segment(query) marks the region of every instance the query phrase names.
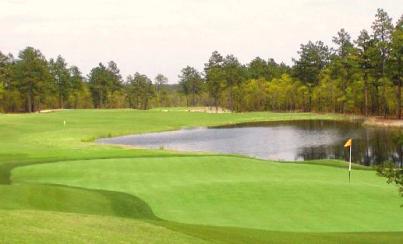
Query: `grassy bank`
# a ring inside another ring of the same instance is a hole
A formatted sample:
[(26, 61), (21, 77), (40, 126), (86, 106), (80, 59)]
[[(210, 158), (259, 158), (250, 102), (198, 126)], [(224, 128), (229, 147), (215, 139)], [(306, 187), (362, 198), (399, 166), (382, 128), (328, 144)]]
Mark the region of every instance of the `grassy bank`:
[[(234, 156), (200, 155), (153, 150), (142, 150), (96, 144), (92, 142), (95, 138), (154, 131), (171, 130), (185, 127), (228, 124), (245, 122), (314, 119), (344, 119), (337, 115), (321, 115), (305, 113), (279, 113), (211, 114), (181, 111), (85, 110), (40, 114), (18, 115), (0, 115), (0, 122), (0, 196), (2, 200), (0, 204), (0, 241), (18, 241), (20, 231), (35, 219), (39, 219), (28, 232), (30, 240), (38, 242), (50, 241), (55, 233), (61, 232), (56, 241), (109, 242), (119, 239), (123, 242), (147, 240), (143, 243), (185, 243), (212, 242), (234, 243), (282, 241), (287, 242), (313, 241), (324, 242), (396, 242), (403, 237), (403, 214), (396, 189), (370, 170), (354, 170), (352, 184), (348, 184), (346, 172), (341, 161), (316, 161), (309, 164), (283, 164)], [(67, 235), (74, 229), (80, 229), (77, 238)], [(109, 230), (103, 239), (97, 238), (104, 228)], [(50, 226), (51, 221), (58, 223)]]

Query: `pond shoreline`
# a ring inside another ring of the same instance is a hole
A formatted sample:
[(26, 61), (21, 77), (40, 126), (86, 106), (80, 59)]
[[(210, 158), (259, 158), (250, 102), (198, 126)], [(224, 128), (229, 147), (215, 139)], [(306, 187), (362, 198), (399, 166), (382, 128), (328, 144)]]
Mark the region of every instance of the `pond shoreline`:
[(367, 119), (366, 117), (363, 123), (364, 126), (373, 126), (384, 127), (403, 128), (403, 120), (391, 119), (385, 119), (377, 117), (368, 117)]

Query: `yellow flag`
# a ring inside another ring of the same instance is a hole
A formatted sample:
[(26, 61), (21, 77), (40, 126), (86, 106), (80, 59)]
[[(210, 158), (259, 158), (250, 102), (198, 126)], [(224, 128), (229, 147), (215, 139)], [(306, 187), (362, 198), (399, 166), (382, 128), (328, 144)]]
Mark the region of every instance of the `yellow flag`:
[(350, 139), (345, 143), (344, 147), (351, 147), (352, 143), (352, 139)]

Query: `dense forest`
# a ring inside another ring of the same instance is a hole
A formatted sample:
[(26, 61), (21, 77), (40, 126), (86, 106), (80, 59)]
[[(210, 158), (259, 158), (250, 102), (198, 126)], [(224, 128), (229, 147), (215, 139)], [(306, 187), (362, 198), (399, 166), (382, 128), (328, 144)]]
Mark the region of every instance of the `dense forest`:
[(147, 109), (153, 107), (182, 106), (200, 106), (221, 107), (234, 111), (305, 111), (351, 113), (367, 115), (380, 115), (401, 118), (402, 55), (403, 51), (403, 15), (395, 24), (384, 10), (378, 9), (370, 31), (362, 30), (356, 40), (352, 40), (350, 34), (344, 29), (339, 30), (333, 38), (332, 49), (321, 41), (309, 42), (301, 45), (296, 58), (291, 66), (268, 59), (258, 57), (246, 64), (241, 64), (233, 54), (224, 56), (215, 50), (205, 65), (203, 72), (187, 65), (180, 72), (178, 85), (168, 84), (168, 79), (162, 74), (157, 75), (153, 80), (141, 73), (135, 73), (123, 79), (117, 64), (113, 60), (106, 64), (100, 63), (90, 71), (89, 75), (83, 75), (78, 67), (68, 64), (64, 58), (60, 56), (47, 60), (39, 50), (32, 47), (25, 48), (15, 57), (11, 54), (6, 55), (0, 52), (0, 112), (33, 112), (45, 109), (68, 108), (124, 108)]

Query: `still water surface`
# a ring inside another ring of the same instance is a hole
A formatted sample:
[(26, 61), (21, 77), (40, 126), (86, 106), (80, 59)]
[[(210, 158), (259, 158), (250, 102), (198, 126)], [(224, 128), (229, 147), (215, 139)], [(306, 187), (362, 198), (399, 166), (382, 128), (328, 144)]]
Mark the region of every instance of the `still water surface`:
[(389, 160), (401, 163), (402, 159), (402, 148), (398, 146), (394, 138), (401, 130), (386, 128), (364, 127), (359, 123), (339, 121), (310, 121), (298, 121), (276, 122), (252, 123), (220, 127), (184, 129), (175, 131), (145, 134), (102, 139), (97, 142), (102, 143), (131, 145), (148, 148), (162, 148), (184, 151), (213, 152), (245, 155), (263, 159), (281, 160), (285, 161), (319, 159), (347, 159), (349, 152), (343, 146), (348, 137), (353, 139), (352, 155), (353, 161), (366, 165), (370, 165)]

